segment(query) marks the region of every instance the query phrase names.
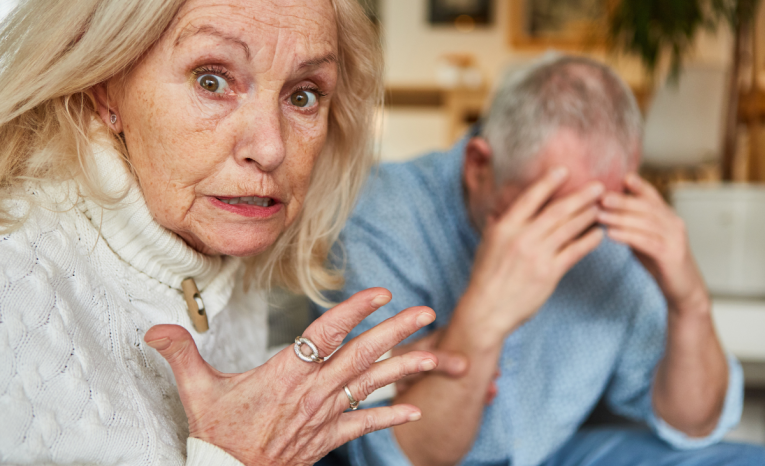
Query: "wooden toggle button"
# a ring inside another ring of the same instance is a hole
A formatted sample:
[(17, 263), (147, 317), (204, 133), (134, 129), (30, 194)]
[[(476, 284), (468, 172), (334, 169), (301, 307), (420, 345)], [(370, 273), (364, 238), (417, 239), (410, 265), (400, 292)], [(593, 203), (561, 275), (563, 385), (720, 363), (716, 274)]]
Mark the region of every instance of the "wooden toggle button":
[(183, 280), (181, 285), (183, 290), (184, 296), (187, 306), (189, 316), (195, 329), (199, 333), (205, 333), (209, 328), (208, 320), (203, 302), (196, 284), (193, 278), (190, 277)]

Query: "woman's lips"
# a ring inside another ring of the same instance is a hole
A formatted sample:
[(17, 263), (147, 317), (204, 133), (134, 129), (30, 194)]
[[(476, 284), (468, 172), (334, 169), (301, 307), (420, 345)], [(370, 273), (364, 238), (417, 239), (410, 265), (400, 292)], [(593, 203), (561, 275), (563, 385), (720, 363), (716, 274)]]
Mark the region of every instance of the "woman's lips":
[(252, 196), (246, 197), (211, 197), (211, 203), (215, 206), (222, 209), (245, 217), (258, 218), (267, 218), (273, 216), (282, 209), (283, 205), (279, 200), (271, 198), (263, 198)]

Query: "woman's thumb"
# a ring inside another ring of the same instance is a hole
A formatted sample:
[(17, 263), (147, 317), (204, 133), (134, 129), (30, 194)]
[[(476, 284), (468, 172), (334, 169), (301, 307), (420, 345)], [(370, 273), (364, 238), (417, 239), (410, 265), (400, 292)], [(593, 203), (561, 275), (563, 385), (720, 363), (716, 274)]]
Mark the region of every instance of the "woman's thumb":
[(179, 390), (183, 397), (184, 387), (189, 383), (200, 383), (200, 378), (209, 374), (211, 368), (202, 358), (193, 339), (187, 330), (177, 325), (164, 324), (154, 326), (147, 331), (144, 338), (147, 344), (159, 352), (167, 361), (170, 365), (176, 380)]

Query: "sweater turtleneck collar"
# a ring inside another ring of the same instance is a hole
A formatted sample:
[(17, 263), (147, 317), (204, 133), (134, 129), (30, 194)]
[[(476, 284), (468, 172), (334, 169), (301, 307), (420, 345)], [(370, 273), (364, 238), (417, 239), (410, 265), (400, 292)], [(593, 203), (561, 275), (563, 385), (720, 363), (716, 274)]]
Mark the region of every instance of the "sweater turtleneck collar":
[[(116, 205), (104, 207), (90, 198), (82, 199), (78, 205), (99, 231), (100, 236), (121, 259), (137, 270), (171, 288), (181, 291), (181, 281), (190, 277), (194, 279), (203, 297), (207, 294), (218, 304), (214, 308), (224, 305), (232, 291), (236, 273), (241, 263), (239, 258), (228, 256), (208, 256), (195, 251), (177, 235), (156, 222), (148, 208), (139, 185), (119, 153), (112, 148), (94, 147), (94, 155), (101, 189), (108, 195), (116, 197), (126, 193)], [(212, 312), (205, 296), (209, 317)]]

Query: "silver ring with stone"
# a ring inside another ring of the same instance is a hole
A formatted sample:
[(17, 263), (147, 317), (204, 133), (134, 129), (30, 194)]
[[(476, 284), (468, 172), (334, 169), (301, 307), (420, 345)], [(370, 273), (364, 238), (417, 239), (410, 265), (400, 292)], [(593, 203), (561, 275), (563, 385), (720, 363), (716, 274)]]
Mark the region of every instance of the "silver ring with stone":
[[(320, 357), (319, 354), (318, 349), (314, 343), (310, 340), (302, 336), (298, 336), (295, 340), (294, 349), (296, 355), (303, 361), (308, 362), (320, 363), (324, 362), (324, 358)], [(306, 355), (300, 350), (304, 344), (308, 346), (312, 351), (311, 355)]]
[(355, 399), (346, 385), (343, 388), (349, 401), (351, 410), (357, 410), (359, 406), (359, 401), (355, 400)]

